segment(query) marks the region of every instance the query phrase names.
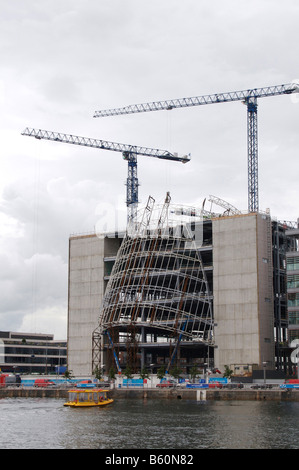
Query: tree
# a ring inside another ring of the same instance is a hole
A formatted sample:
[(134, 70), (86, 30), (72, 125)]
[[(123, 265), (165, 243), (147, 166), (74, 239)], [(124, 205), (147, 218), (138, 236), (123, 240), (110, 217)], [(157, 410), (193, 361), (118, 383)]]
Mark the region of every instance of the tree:
[(71, 379), (72, 375), (72, 371), (70, 370), (66, 370), (64, 374), (64, 377), (67, 379)]
[(181, 374), (182, 374), (182, 369), (176, 365), (171, 369), (170, 373), (175, 379), (179, 379)]
[(225, 365), (225, 370), (223, 376), (223, 377), (230, 378), (231, 378), (231, 377), (233, 374), (233, 370), (230, 369), (228, 365)]
[(192, 379), (193, 383), (197, 375), (199, 375), (199, 371), (197, 366), (195, 364), (190, 370), (190, 375)]
[(102, 378), (102, 369), (97, 366), (96, 367), (93, 372), (94, 375), (96, 379), (101, 380)]
[(161, 366), (158, 370), (157, 372), (157, 376), (160, 380), (164, 378), (166, 369), (165, 370), (165, 366)]
[(110, 380), (115, 380), (115, 376), (116, 372), (114, 368), (112, 366), (109, 370), (108, 377), (109, 375)]
[(140, 372), (140, 378), (144, 380), (145, 379), (149, 377), (149, 375), (148, 371), (146, 367), (143, 367)]
[(124, 371), (124, 375), (128, 378), (126, 379), (131, 379), (132, 377), (132, 370), (130, 366), (128, 365), (127, 365)]

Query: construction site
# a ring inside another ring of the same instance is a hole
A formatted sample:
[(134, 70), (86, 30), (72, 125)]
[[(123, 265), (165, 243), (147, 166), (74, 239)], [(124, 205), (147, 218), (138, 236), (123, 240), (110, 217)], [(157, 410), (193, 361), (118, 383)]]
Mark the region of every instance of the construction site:
[[(202, 210), (197, 214), (195, 208), (172, 206), (168, 194), (163, 205), (156, 208), (151, 197), (134, 224), (123, 234), (113, 234), (74, 236), (70, 238), (69, 264), (68, 366), (79, 375), (99, 368), (106, 372), (113, 366), (119, 373), (129, 366), (134, 373), (145, 367), (154, 374), (163, 366), (166, 372), (177, 365), (183, 374), (189, 374), (193, 366), (199, 370), (218, 369), (223, 373), (226, 365), (237, 375), (250, 376), (254, 369), (276, 370), (291, 375), (295, 370), (290, 358), (288, 308), (286, 277), (286, 255), (297, 250), (296, 238), (286, 234), (297, 230), (292, 223), (273, 221), (268, 213), (241, 213), (221, 199), (210, 196), (213, 204), (217, 203), (221, 212)], [(295, 322), (293, 334), (299, 333)]]
[(269, 208), (262, 212), (259, 207), (258, 174), (257, 100), (261, 98), (298, 93), (298, 83), (135, 105), (96, 112), (94, 117), (99, 118), (124, 114), (156, 111), (238, 101), (247, 106), (248, 211), (242, 211), (216, 196), (205, 197), (201, 207), (185, 207), (172, 203), (170, 194), (166, 193), (164, 204), (157, 206), (151, 194), (146, 205), (138, 211), (137, 156), (146, 156), (187, 164), (191, 155), (180, 156), (173, 152), (27, 128), (22, 135), (64, 143), (120, 152), (128, 163), (127, 192), (126, 202), (128, 214), (127, 225), (122, 233), (107, 233), (71, 236), (69, 240), (68, 338), (68, 367), (76, 376), (93, 374), (96, 369), (106, 372), (114, 367), (119, 374), (128, 367), (134, 373), (146, 368), (154, 374), (163, 366), (166, 373), (176, 366), (185, 374), (190, 374), (192, 369), (224, 371), (227, 366), (235, 375), (250, 376), (254, 370), (270, 370), (292, 375), (296, 369), (296, 362), (291, 360), (292, 347), (289, 340), (299, 338), (299, 306), (298, 221), (279, 221), (272, 217)]

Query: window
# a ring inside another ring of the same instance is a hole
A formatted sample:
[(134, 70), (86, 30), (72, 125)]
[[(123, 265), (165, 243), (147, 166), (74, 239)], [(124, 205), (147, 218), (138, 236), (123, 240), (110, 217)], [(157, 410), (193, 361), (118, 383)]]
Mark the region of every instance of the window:
[(289, 330), (288, 335), (289, 335), (288, 340), (290, 344), (294, 339), (298, 339), (299, 337), (299, 330), (295, 329), (297, 330)]
[(297, 311), (293, 311), (289, 312), (289, 325), (299, 325), (299, 310)]
[(299, 288), (299, 275), (295, 274), (297, 275), (288, 275), (287, 278), (287, 288), (290, 289)]
[(287, 270), (290, 271), (295, 270), (299, 270), (299, 256), (295, 256), (293, 257), (287, 257)]
[(288, 307), (299, 307), (299, 293), (291, 293), (289, 294), (288, 295)]

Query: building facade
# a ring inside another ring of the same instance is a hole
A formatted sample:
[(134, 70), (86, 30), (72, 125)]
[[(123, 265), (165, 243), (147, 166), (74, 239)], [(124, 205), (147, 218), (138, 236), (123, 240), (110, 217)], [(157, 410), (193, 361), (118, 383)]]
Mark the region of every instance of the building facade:
[(2, 372), (8, 372), (22, 374), (56, 374), (61, 369), (66, 366), (67, 360), (67, 348), (66, 341), (55, 341), (53, 335), (0, 331), (0, 368)]
[(68, 326), (67, 330), (68, 350), (68, 369), (73, 371), (76, 376), (84, 376), (92, 374), (92, 338), (93, 331), (97, 328), (99, 319), (100, 308), (105, 290), (114, 261), (115, 257), (123, 239), (123, 235), (111, 234), (100, 237), (95, 234), (79, 236), (69, 237), (69, 266), (68, 299)]
[(154, 371), (163, 366), (169, 372), (175, 363), (179, 362), (181, 370), (186, 373), (187, 369), (204, 362), (204, 354), (208, 347), (214, 345), (213, 330), (212, 299), (202, 257), (190, 225), (172, 224), (161, 217), (166, 208), (162, 207), (157, 219), (151, 217), (151, 223), (134, 225), (134, 230), (128, 230), (117, 255), (106, 290), (99, 320), (98, 339), (103, 342), (98, 341), (98, 350), (103, 352), (103, 360), (108, 368), (112, 367), (116, 353), (118, 371), (128, 365), (134, 373), (145, 367), (150, 368)]
[(213, 220), (213, 287), (216, 348), (215, 353), (215, 362), (220, 370), (224, 370), (226, 364), (236, 373), (251, 372), (253, 367), (260, 368), (263, 362), (267, 362), (267, 368), (274, 369), (275, 365), (273, 301), (273, 283), (271, 228), (271, 218), (265, 214), (252, 214), (223, 217)]
[(297, 229), (288, 230), (287, 235), (292, 239), (292, 243), (291, 250), (287, 252), (286, 256), (287, 278), (287, 285), (288, 307), (288, 320), (289, 336), (288, 334), (289, 343), (299, 338), (299, 228), (295, 228)]
[[(69, 262), (68, 360), (68, 368), (78, 376), (92, 373), (95, 365), (108, 369), (113, 362), (116, 354), (121, 369), (125, 368), (134, 343), (134, 354), (140, 368), (145, 365), (155, 372), (162, 364), (167, 368), (178, 337), (182, 334), (176, 357), (181, 369), (188, 373), (193, 366), (217, 368), (222, 372), (227, 364), (236, 374), (251, 373), (254, 368), (264, 368), (287, 372), (289, 365), (288, 330), (286, 284), (286, 254), (291, 242), (286, 230), (289, 226), (271, 219), (268, 213), (231, 214), (216, 214), (212, 213), (200, 222), (202, 229), (202, 237), (196, 248), (209, 294), (213, 323), (209, 340), (198, 340), (202, 332), (202, 325), (194, 329), (189, 339), (187, 332), (177, 327), (178, 336), (167, 326), (166, 310), (172, 311), (178, 297), (171, 292), (172, 286), (166, 284), (167, 272), (155, 280), (157, 288), (153, 289), (148, 277), (139, 293), (133, 292), (132, 285), (126, 283), (125, 266), (119, 267), (119, 272), (113, 274), (113, 268), (125, 234), (106, 234), (99, 237), (95, 235), (70, 237)], [(139, 242), (138, 257), (132, 243), (126, 259), (137, 259), (140, 267), (150, 250)], [(169, 256), (164, 253), (159, 267), (170, 271)], [(128, 325), (135, 328), (134, 341), (128, 332)], [(148, 328), (151, 318), (155, 320), (156, 330)], [(114, 292), (119, 303), (111, 307)], [(109, 330), (112, 342), (101, 334)], [(115, 276), (114, 285), (107, 284), (111, 278), (111, 273)], [(179, 307), (177, 302), (174, 318), (178, 318)], [(98, 342), (93, 341), (95, 331), (99, 333)], [(181, 300), (186, 304), (188, 299), (183, 297), (180, 290)], [(136, 270), (134, 284), (139, 275)], [(163, 312), (162, 316), (158, 319), (158, 312)], [(172, 304), (167, 306), (171, 297)], [(124, 282), (121, 290), (121, 278)]]

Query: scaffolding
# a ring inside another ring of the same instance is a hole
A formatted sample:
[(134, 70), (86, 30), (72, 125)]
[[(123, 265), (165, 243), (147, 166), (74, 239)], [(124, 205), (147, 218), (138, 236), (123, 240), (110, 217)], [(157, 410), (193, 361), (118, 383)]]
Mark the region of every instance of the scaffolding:
[(214, 343), (212, 305), (212, 300), (201, 257), (195, 238), (198, 233), (195, 229), (194, 216), (191, 223), (185, 216), (177, 217), (171, 207), (171, 196), (167, 193), (164, 204), (156, 207), (154, 199), (150, 196), (144, 211), (140, 212), (138, 219), (128, 226), (126, 235), (117, 254), (104, 297), (99, 319), (99, 324), (93, 335), (93, 362), (100, 359), (99, 347), (104, 355), (112, 346), (104, 341), (106, 331), (118, 330), (116, 349), (126, 351), (126, 363), (134, 372), (145, 365), (145, 354), (149, 355), (155, 350), (167, 347), (170, 355), (177, 349), (179, 342), (194, 348), (202, 345), (211, 347)]

